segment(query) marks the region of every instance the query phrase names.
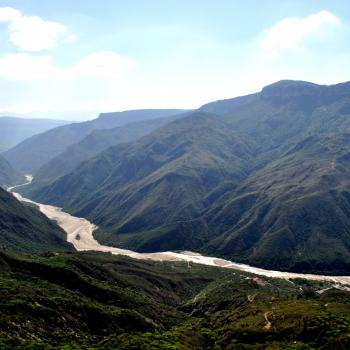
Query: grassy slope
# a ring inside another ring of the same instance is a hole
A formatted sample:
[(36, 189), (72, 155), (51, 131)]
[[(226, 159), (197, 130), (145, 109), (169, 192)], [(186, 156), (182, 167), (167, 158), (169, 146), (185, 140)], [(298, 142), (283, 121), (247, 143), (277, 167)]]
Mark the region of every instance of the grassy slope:
[(66, 242), (66, 233), (56, 224), (48, 219), (35, 208), (25, 206), (16, 199), (11, 194), (0, 188), (0, 245), (3, 249), (24, 252), (43, 252), (51, 250), (56, 251), (64, 251), (73, 250), (72, 246)]
[(173, 120), (182, 116), (182, 114), (175, 117), (171, 117), (161, 118), (127, 124), (124, 126), (119, 126), (115, 128), (103, 130), (95, 130), (79, 142), (69, 146), (66, 150), (43, 165), (36, 173), (33, 185), (38, 188), (51, 182), (60, 177), (73, 171), (80, 163), (93, 157), (100, 153), (106, 149), (115, 145), (136, 140)]
[[(209, 196), (212, 191), (217, 191), (224, 186), (234, 187), (245, 176), (244, 167), (252, 157), (252, 147), (234, 134), (226, 130), (226, 124), (209, 114), (198, 113), (162, 128), (160, 132), (145, 137), (138, 143), (113, 147), (95, 158), (82, 164), (73, 175), (69, 174), (35, 196), (36, 200), (62, 204), (66, 208), (78, 208), (77, 215), (88, 215), (98, 224), (125, 233), (150, 229), (163, 223), (168, 224), (189, 219), (199, 214), (210, 202)], [(63, 204), (64, 196), (68, 191), (71, 195)], [(64, 186), (64, 191), (58, 190)]]
[(0, 253), (0, 293), (3, 297), (0, 303), (0, 346), (5, 349), (81, 349), (252, 349), (346, 349), (349, 345), (350, 310), (349, 293), (332, 289), (320, 295), (314, 292), (329, 285), (298, 280), (292, 282), (262, 278), (252, 279), (249, 275), (235, 271), (176, 262), (159, 263), (133, 260), (128, 258), (99, 253), (60, 254), (46, 257), (19, 258)]
[(207, 248), (208, 252), (220, 252), (233, 258), (268, 267), (298, 271), (330, 272), (347, 274), (350, 269), (350, 253), (349, 186), (348, 175), (350, 171), (349, 154), (350, 134), (343, 133), (324, 137), (311, 137), (299, 144), (282, 157), (252, 176), (238, 188), (236, 192), (225, 198), (206, 214), (212, 227), (222, 226), (221, 230), (226, 232), (210, 242)]

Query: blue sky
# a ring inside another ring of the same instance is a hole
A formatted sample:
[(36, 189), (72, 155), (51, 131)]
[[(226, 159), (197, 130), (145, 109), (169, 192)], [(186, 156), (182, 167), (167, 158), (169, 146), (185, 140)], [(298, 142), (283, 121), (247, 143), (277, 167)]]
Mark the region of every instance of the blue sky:
[(265, 85), (281, 79), (297, 79), (329, 84), (350, 80), (350, 7), (348, 1), (315, 1), (261, 1), (189, 0), (185, 1), (101, 0), (22, 0), (18, 1), (0, 1), (0, 112), (24, 113), (31, 112), (44, 112), (69, 113), (87, 112), (93, 115), (98, 112), (142, 108), (194, 108), (213, 100), (232, 97), (258, 91)]

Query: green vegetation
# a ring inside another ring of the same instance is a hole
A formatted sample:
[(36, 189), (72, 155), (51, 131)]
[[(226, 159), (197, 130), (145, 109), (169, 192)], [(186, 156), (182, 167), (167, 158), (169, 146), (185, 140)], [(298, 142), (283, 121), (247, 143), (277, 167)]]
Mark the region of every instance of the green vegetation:
[(10, 186), (16, 184), (24, 183), (25, 182), (25, 178), (11, 167), (11, 166), (0, 154), (0, 186)]
[(55, 223), (51, 221), (36, 208), (32, 206), (25, 206), (20, 202), (11, 194), (0, 188), (0, 247), (7, 250), (21, 252), (40, 253), (48, 251), (65, 251), (73, 250), (71, 244), (66, 242), (66, 233)]
[(99, 118), (84, 122), (78, 123), (74, 123), (54, 128), (25, 140), (4, 153), (5, 158), (9, 161), (14, 168), (24, 173), (31, 174), (35, 174), (38, 169), (46, 163), (66, 150), (70, 146), (79, 142), (95, 130), (110, 129), (119, 126), (134, 122), (175, 115), (184, 111), (180, 110), (162, 110), (140, 110), (110, 113), (102, 113)]
[(72, 171), (82, 162), (89, 159), (108, 148), (115, 145), (136, 140), (167, 123), (186, 114), (179, 114), (178, 116), (166, 117), (144, 121), (127, 124), (123, 126), (119, 126), (115, 128), (102, 130), (95, 130), (79, 142), (70, 146), (63, 152), (43, 165), (36, 173), (33, 186), (40, 187), (47, 184), (48, 181), (52, 182), (54, 180)]
[(57, 205), (76, 215), (86, 217), (101, 228), (96, 234), (99, 242), (145, 252), (153, 251), (189, 249), (267, 268), (331, 274), (347, 274), (350, 269), (350, 189), (349, 185), (350, 155), (350, 83), (324, 86), (303, 82), (283, 81), (264, 88), (260, 93), (205, 105), (197, 112), (166, 125), (135, 142), (114, 146), (84, 162), (70, 173), (41, 188), (29, 187), (22, 190), (37, 201)]
[(350, 346), (350, 293), (332, 288), (320, 294), (317, 290), (329, 288), (330, 283), (318, 283), (301, 280), (287, 281), (257, 277), (232, 270), (177, 262), (157, 262), (143, 261), (102, 253), (59, 253), (43, 256), (21, 257), (0, 253), (0, 348), (6, 349), (216, 349), (344, 349)]
[(257, 265), (272, 266), (276, 269), (300, 271), (312, 271), (316, 273), (331, 273), (348, 274), (350, 270), (349, 218), (350, 190), (347, 175), (350, 171), (350, 163), (348, 157), (350, 149), (350, 133), (339, 133), (329, 136), (311, 137), (298, 144), (284, 155), (245, 181), (243, 186), (212, 209), (212, 223), (218, 225), (241, 208), (245, 208), (244, 218), (232, 223), (232, 227), (227, 227), (227, 232), (209, 243), (206, 248), (212, 253), (226, 254), (230, 251), (231, 259), (239, 258)]

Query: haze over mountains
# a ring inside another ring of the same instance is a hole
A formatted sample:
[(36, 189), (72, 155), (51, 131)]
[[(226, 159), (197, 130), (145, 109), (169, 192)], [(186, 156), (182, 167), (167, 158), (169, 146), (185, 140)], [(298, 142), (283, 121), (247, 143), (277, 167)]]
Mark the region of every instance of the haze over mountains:
[(25, 173), (33, 174), (44, 164), (65, 150), (69, 146), (80, 141), (94, 130), (109, 129), (122, 126), (128, 123), (136, 122), (179, 114), (184, 111), (171, 109), (173, 110), (142, 110), (108, 113), (101, 114), (99, 118), (84, 122), (65, 125), (61, 127), (52, 129), (42, 134), (31, 137), (3, 154), (6, 159), (11, 163), (13, 167)]
[(71, 145), (64, 151), (40, 167), (35, 174), (35, 182), (47, 181), (51, 181), (68, 173), (76, 167), (83, 161), (91, 158), (106, 149), (110, 147), (121, 143), (130, 142), (138, 139), (163, 125), (164, 125), (175, 119), (185, 117), (188, 113), (185, 112), (174, 116), (153, 119), (131, 123), (111, 129), (95, 130), (79, 142)]
[(36, 134), (44, 132), (48, 130), (68, 123), (67, 121), (48, 119), (27, 119), (14, 117), (10, 117), (0, 116), (0, 152), (3, 152), (13, 147), (24, 140)]
[[(327, 87), (300, 81), (281, 81), (264, 88), (260, 93), (207, 104), (185, 117), (145, 130), (145, 136), (137, 132), (137, 123), (110, 131), (111, 139), (128, 129), (134, 136), (119, 139), (132, 142), (112, 145), (104, 131), (92, 134), (84, 141), (73, 146), (39, 170), (37, 182), (22, 191), (37, 201), (61, 206), (73, 214), (86, 217), (101, 228), (95, 235), (103, 243), (143, 251), (187, 249), (195, 250), (269, 268), (308, 272), (346, 273), (350, 268), (349, 238), (350, 226), (349, 215), (348, 156), (349, 150), (350, 82)], [(6, 154), (15, 155), (18, 149)], [(55, 178), (55, 172), (63, 176)], [(19, 159), (19, 167), (24, 167)]]

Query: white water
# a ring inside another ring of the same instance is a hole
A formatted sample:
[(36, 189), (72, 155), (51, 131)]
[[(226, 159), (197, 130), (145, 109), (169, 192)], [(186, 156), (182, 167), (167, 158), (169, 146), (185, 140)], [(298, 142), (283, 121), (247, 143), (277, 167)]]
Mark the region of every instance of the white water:
[(138, 259), (147, 259), (159, 261), (184, 261), (213, 266), (218, 266), (237, 270), (274, 278), (290, 279), (297, 278), (301, 278), (310, 280), (327, 281), (333, 282), (338, 285), (342, 285), (342, 288), (350, 289), (344, 286), (350, 286), (350, 276), (329, 276), (309, 274), (303, 274), (277, 271), (267, 270), (218, 258), (203, 256), (197, 253), (191, 252), (185, 252), (177, 253), (168, 251), (156, 253), (138, 253), (133, 251), (112, 247), (101, 245), (93, 238), (93, 232), (97, 227), (84, 218), (79, 218), (62, 211), (60, 208), (35, 202), (23, 197), (18, 193), (12, 191), (16, 188), (21, 187), (31, 183), (34, 177), (26, 176), (28, 181), (24, 184), (8, 188), (8, 191), (12, 192), (14, 196), (21, 201), (37, 205), (42, 213), (46, 215), (49, 219), (55, 220), (67, 234), (67, 241), (73, 244), (76, 250), (81, 251), (85, 251), (89, 250), (106, 252), (123, 255)]

